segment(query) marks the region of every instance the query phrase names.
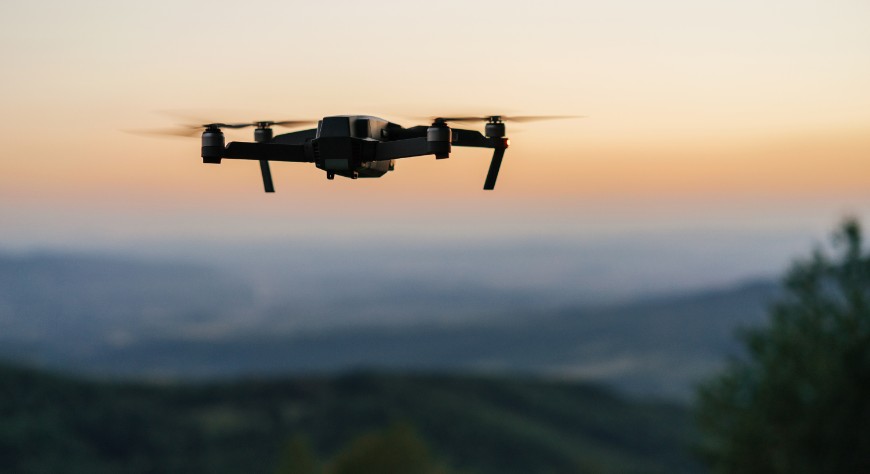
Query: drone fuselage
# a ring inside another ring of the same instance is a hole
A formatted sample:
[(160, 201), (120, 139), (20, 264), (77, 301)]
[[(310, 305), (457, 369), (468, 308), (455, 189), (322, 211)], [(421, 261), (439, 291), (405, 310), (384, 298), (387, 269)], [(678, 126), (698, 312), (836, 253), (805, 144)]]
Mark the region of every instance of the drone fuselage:
[(268, 161), (309, 162), (325, 172), (330, 180), (336, 175), (351, 178), (376, 178), (394, 170), (396, 159), (432, 155), (439, 159), (449, 158), (453, 145), (494, 149), (493, 159), (484, 189), (492, 189), (504, 152), (509, 142), (504, 136), (504, 125), (500, 122), (487, 123), (486, 136), (477, 131), (451, 128), (442, 120), (437, 120), (431, 125), (406, 128), (378, 117), (360, 115), (326, 116), (318, 122), (317, 128), (283, 134), (272, 137), (269, 122), (260, 122), (255, 132), (255, 143), (231, 142), (225, 147), (221, 124), (208, 125), (203, 135), (202, 157), (205, 163), (219, 164), (223, 158), (260, 160), (266, 192), (273, 191)]
[[(376, 161), (376, 144), (386, 137), (390, 122), (376, 117), (366, 116), (330, 116), (319, 121), (315, 137), (311, 142), (316, 166), (330, 174), (353, 178), (377, 178), (395, 169), (395, 160)], [(395, 128), (400, 126), (392, 124)]]

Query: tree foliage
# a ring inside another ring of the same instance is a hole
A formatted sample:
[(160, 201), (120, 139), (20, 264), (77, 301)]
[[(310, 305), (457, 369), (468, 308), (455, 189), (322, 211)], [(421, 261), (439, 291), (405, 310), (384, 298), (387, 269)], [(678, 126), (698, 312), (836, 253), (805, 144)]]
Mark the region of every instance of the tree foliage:
[(862, 250), (862, 232), (857, 220), (846, 220), (833, 237), (834, 256), (817, 249), (810, 259), (796, 262), (784, 278), (785, 296), (771, 308), (768, 327), (746, 331), (743, 336), (747, 356), (730, 363), (723, 373), (700, 387), (698, 394), (698, 420), (704, 436), (700, 449), (716, 472), (767, 473), (870, 472), (870, 345), (870, 257)]
[(318, 461), (310, 444), (304, 436), (295, 436), (287, 445), (281, 464), (275, 474), (366, 474), (370, 473), (393, 474), (448, 474), (448, 470), (432, 457), (428, 446), (411, 424), (405, 423), (395, 423), (385, 429), (366, 433), (356, 438), (331, 460), (325, 464)]
[(302, 435), (296, 435), (289, 440), (282, 454), (276, 474), (322, 474), (322, 469), (314, 451), (308, 438)]
[[(697, 472), (697, 467), (683, 450), (691, 435), (686, 410), (680, 406), (662, 402), (642, 403), (618, 397), (607, 390), (581, 383), (523, 378), (460, 375), (356, 373), (341, 375), (191, 383), (108, 381), (58, 375), (0, 363), (0, 473), (130, 474), (141, 473), (281, 473), (308, 474), (391, 471), (418, 472), (530, 473), (565, 472)], [(352, 469), (375, 465), (368, 471)]]
[(411, 425), (397, 422), (385, 430), (365, 435), (359, 438), (337, 456), (328, 472), (330, 474), (364, 474), (369, 473), (398, 474), (410, 473), (429, 474), (447, 473), (446, 469), (439, 464), (432, 456), (426, 444)]

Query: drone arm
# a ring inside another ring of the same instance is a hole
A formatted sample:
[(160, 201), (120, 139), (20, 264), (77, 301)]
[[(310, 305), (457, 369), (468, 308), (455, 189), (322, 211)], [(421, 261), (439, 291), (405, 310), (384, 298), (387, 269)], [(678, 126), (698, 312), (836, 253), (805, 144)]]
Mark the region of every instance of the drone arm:
[(479, 132), (471, 130), (452, 128), (452, 145), (457, 146), (489, 148), (497, 148), (496, 139), (488, 138)]
[(288, 145), (302, 144), (315, 138), (317, 129), (309, 129), (277, 135), (269, 143)]
[(493, 190), (495, 186), (498, 175), (504, 156), (505, 151), (509, 143), (507, 139), (502, 137), (487, 137), (476, 131), (460, 129), (452, 129), (454, 146), (464, 146), (471, 147), (490, 148), (494, 149), (492, 158), (483, 189), (486, 190)]
[(384, 161), (401, 158), (405, 158), (426, 155), (431, 153), (429, 143), (425, 137), (400, 140), (388, 141), (378, 143), (375, 157), (375, 161)]
[(255, 160), (260, 161), (305, 162), (314, 162), (313, 158), (309, 157), (305, 145), (293, 145), (264, 143), (230, 142), (222, 154), (222, 158)]
[[(478, 131), (459, 129), (452, 129), (452, 145), (469, 147), (492, 148), (494, 152), (484, 186), (484, 190), (493, 190), (495, 185), (504, 155), (509, 143), (507, 139), (502, 137), (486, 137)], [(426, 155), (432, 153), (429, 142), (423, 137), (383, 142), (378, 143), (375, 161), (380, 161)]]

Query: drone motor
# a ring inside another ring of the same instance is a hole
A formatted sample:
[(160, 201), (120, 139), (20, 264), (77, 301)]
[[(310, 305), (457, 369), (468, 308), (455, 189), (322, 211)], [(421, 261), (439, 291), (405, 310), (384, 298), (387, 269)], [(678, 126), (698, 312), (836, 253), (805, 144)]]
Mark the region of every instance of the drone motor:
[(506, 133), (505, 125), (500, 116), (494, 116), (489, 118), (489, 119), (485, 126), (485, 136), (491, 138), (501, 138), (505, 137)]
[(430, 153), (435, 154), (436, 159), (444, 159), (448, 158), (451, 151), (452, 133), (451, 129), (442, 121), (436, 120), (427, 130), (426, 136), (429, 147)]
[(220, 164), (225, 148), (225, 140), (223, 132), (216, 126), (212, 125), (208, 125), (202, 135), (202, 147), (201, 154), (204, 163), (213, 164)]
[(270, 122), (258, 122), (256, 127), (254, 131), (254, 141), (258, 143), (263, 143), (272, 140), (273, 136), (273, 130), (270, 126)]

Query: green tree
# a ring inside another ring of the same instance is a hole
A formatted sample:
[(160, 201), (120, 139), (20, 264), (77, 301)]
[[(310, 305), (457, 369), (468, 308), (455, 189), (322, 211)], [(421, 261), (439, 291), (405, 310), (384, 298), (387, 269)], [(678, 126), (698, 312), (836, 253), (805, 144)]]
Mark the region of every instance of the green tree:
[(382, 431), (367, 434), (358, 438), (334, 459), (329, 474), (368, 474), (372, 473), (387, 474), (442, 474), (447, 472), (432, 456), (426, 444), (411, 425), (404, 423), (396, 423)]
[(276, 474), (320, 474), (322, 471), (313, 449), (307, 437), (300, 435), (295, 435), (287, 444), (282, 454)]
[(699, 449), (715, 472), (813, 473), (870, 472), (870, 257), (863, 252), (860, 224), (851, 218), (843, 223), (833, 237), (834, 256), (818, 249), (810, 259), (796, 262), (784, 278), (785, 295), (771, 309), (768, 327), (747, 331), (742, 335), (747, 356), (732, 361), (722, 374), (702, 385), (698, 392), (697, 415), (703, 438)]

